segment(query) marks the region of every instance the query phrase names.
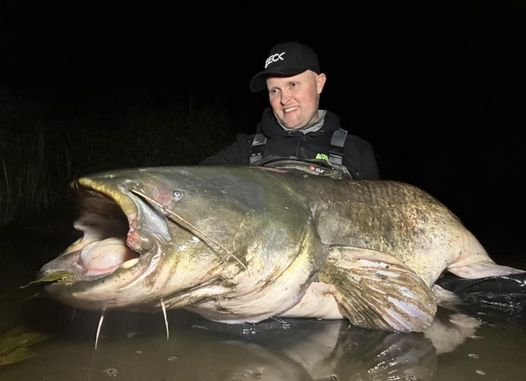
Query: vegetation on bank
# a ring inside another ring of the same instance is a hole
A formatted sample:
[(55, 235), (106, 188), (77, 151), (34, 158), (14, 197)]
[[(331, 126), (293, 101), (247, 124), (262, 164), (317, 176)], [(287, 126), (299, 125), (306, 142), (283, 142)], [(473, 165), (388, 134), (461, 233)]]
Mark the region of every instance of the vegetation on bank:
[(146, 94), (129, 100), (109, 104), (104, 100), (81, 105), (77, 103), (37, 102), (25, 99), (16, 99), (5, 92), (0, 95), (0, 226), (24, 224), (33, 224), (35, 220), (62, 215), (69, 206), (69, 182), (81, 175), (106, 170), (135, 167), (194, 164), (229, 143), (234, 133), (226, 108), (218, 101), (203, 101), (194, 97), (153, 99)]

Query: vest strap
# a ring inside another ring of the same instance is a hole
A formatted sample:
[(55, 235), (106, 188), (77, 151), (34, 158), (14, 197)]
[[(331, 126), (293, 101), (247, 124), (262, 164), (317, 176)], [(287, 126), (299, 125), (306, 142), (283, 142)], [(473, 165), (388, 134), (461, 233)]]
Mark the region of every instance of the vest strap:
[(342, 165), (343, 162), (344, 148), (346, 137), (348, 133), (345, 129), (340, 128), (334, 131), (330, 142), (331, 146), (329, 150), (329, 161), (334, 164)]
[(263, 156), (263, 153), (267, 139), (264, 135), (260, 133), (256, 133), (254, 136), (250, 150), (250, 165), (255, 165), (261, 161)]

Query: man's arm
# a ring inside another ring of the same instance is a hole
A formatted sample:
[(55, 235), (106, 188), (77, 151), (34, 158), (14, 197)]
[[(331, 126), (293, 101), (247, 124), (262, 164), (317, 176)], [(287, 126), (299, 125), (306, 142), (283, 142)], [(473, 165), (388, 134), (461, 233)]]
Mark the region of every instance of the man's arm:
[(380, 179), (380, 176), (375, 154), (371, 144), (365, 140), (355, 135), (350, 135), (345, 145), (344, 164), (349, 168), (354, 179), (375, 180)]
[(362, 166), (361, 171), (361, 178), (363, 179), (376, 180), (380, 179), (380, 175), (375, 155), (372, 147), (368, 142), (369, 149), (363, 151), (363, 156), (361, 162)]
[(249, 165), (249, 149), (252, 137), (246, 134), (241, 133), (236, 135), (236, 140), (231, 144), (215, 154), (206, 158), (199, 163), (201, 165)]

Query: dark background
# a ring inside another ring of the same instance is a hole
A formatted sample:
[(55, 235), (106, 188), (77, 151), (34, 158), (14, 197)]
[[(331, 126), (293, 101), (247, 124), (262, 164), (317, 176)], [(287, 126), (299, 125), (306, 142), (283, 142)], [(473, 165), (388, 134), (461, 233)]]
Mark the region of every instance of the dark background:
[(525, 5), (520, 1), (441, 1), (420, 3), (405, 1), (244, 1), (59, 1), (0, 0), (0, 83), (17, 96), (81, 105), (105, 100), (106, 107), (111, 108), (113, 102), (145, 92), (159, 97), (175, 95), (197, 95), (203, 99), (221, 98), (227, 105), (237, 131), (252, 131), (267, 101), (263, 94), (252, 95), (247, 88), (250, 77), (261, 69), (271, 45), (286, 40), (297, 40), (310, 44), (317, 52), (328, 79), (321, 106), (339, 113), (349, 131), (370, 140), (375, 149), (383, 177), (410, 182), (426, 189), (453, 209), (477, 235), (514, 240), (522, 234), (522, 220), (526, 207), (523, 199), (526, 170), (526, 145), (522, 137), (526, 118)]

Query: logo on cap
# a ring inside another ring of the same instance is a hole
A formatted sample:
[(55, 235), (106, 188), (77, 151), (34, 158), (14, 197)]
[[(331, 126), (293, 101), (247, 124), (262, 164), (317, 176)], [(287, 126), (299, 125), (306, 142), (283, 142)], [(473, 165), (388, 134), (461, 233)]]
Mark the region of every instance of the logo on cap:
[(269, 56), (265, 62), (265, 69), (271, 64), (278, 61), (284, 61), (283, 55), (287, 53), (285, 52), (281, 52), (283, 53), (277, 53), (270, 56)]

